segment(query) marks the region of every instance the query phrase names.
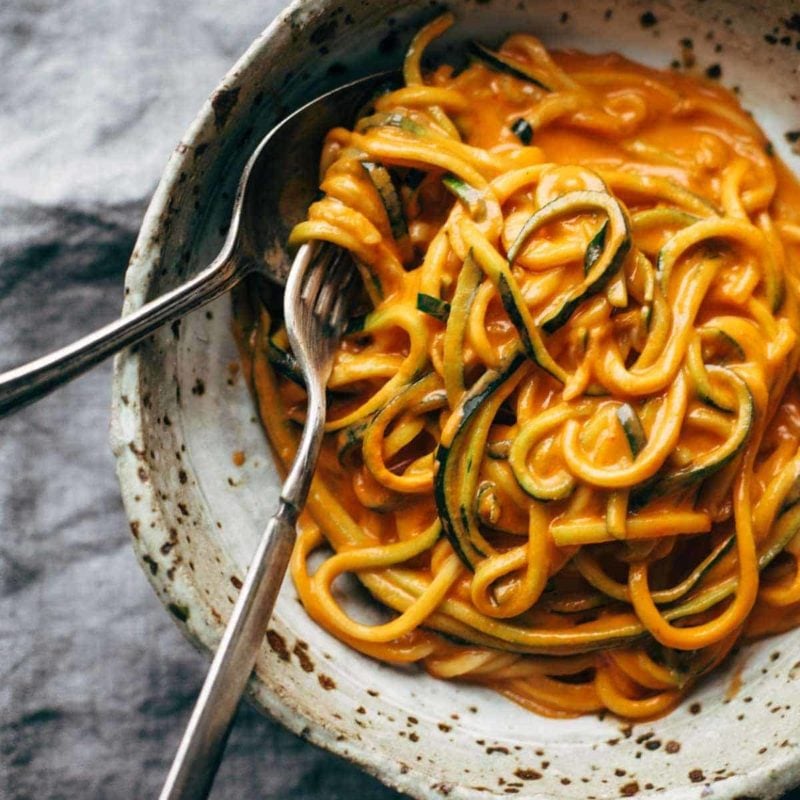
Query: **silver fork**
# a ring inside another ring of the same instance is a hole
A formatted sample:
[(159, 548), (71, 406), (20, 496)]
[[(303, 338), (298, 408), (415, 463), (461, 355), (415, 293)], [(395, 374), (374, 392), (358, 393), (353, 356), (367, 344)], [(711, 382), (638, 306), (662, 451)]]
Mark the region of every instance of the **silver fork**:
[(325, 387), (331, 372), (334, 351), (341, 337), (354, 291), (355, 266), (345, 251), (326, 243), (313, 242), (300, 247), (291, 268), (284, 297), (284, 315), (290, 342), (307, 387), (308, 411), (298, 450), (281, 491), (278, 510), (269, 522), (256, 551), (219, 647), (213, 660), (160, 796), (160, 800), (187, 800), (207, 797), (222, 756), (234, 713), (252, 670), (296, 539), (295, 527), (297, 518), (305, 503), (322, 442), (326, 407)]

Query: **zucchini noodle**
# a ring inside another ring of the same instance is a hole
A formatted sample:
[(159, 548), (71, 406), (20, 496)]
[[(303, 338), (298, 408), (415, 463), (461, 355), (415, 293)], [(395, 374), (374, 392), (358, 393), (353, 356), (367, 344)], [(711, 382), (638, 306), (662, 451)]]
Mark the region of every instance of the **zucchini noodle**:
[[(320, 625), (355, 649), (383, 662), (418, 663), (433, 676), (488, 686), (535, 712), (558, 717), (602, 711), (637, 720), (665, 714), (742, 639), (781, 631), (800, 620), (800, 405), (797, 286), (800, 251), (800, 189), (752, 120), (724, 88), (684, 75), (649, 69), (618, 56), (546, 51), (534, 36), (515, 34), (497, 50), (473, 42), (468, 67), (423, 69), (425, 48), (454, 22), (446, 13), (416, 33), (405, 60), (402, 86), (379, 95), (350, 129), (331, 130), (322, 153), (321, 197), (291, 234), (291, 245), (322, 238), (349, 249), (363, 280), (365, 313), (353, 318), (334, 359), (325, 440), (292, 561), (292, 575), (305, 609)], [(281, 469), (293, 458), (305, 412), (305, 391), (280, 317), (253, 291), (237, 297), (242, 349), (264, 427)], [(351, 573), (387, 611), (379, 625), (355, 619), (342, 604), (335, 581)]]

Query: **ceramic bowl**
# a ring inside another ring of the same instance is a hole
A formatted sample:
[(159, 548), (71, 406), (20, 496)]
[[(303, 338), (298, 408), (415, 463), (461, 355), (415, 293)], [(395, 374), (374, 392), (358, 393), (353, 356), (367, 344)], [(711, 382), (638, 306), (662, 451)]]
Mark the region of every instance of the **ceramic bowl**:
[[(666, 718), (629, 726), (609, 716), (560, 721), (538, 718), (487, 690), (434, 680), (417, 671), (392, 668), (363, 658), (324, 633), (305, 615), (289, 579), (284, 584), (249, 690), (256, 705), (302, 736), (362, 766), (387, 783), (416, 798), (545, 797), (592, 799), (618, 797), (713, 798), (776, 797), (800, 780), (800, 630), (749, 646)], [(223, 298), (118, 357), (114, 380), (113, 446), (136, 554), (160, 599), (198, 648), (211, 652), (218, 642), (257, 538), (277, 499), (277, 478), (253, 405), (237, 366), (229, 298)], [(125, 281), (127, 312), (205, 266), (222, 242), (239, 172), (255, 142), (285, 113), (328, 88), (374, 70), (397, 66), (415, 28), (438, 12), (434, 3), (367, 0), (314, 0), (293, 4), (256, 40), (210, 98), (172, 156), (144, 221)], [(449, 3), (459, 22), (437, 47), (439, 54), (474, 36), (492, 45), (514, 30), (536, 32), (549, 47), (578, 47), (592, 52), (614, 50), (658, 67), (693, 59), (694, 68), (737, 88), (789, 165), (800, 171), (800, 158), (791, 152), (792, 129), (800, 128), (800, 19), (790, 2), (743, 3), (733, 0), (649, 2), (476, 0)], [(242, 467), (231, 460), (237, 450), (246, 454)]]

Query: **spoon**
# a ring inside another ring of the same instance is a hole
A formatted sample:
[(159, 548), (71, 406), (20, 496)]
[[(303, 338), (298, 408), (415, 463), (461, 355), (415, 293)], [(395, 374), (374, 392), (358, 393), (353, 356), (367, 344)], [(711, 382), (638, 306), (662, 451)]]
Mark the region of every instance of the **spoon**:
[(379, 73), (355, 81), (329, 92), (300, 108), (277, 125), (263, 138), (244, 167), (235, 198), (228, 235), (220, 252), (211, 264), (185, 283), (147, 303), (131, 313), (64, 347), (29, 363), (0, 374), (0, 418), (40, 398), (94, 366), (107, 357), (153, 333), (158, 328), (181, 317), (226, 293), (250, 273), (257, 273), (282, 286), (286, 283), (291, 263), (285, 247), (292, 226), (303, 218), (318, 188), (318, 157), (325, 134), (333, 127), (351, 124), (357, 112), (391, 77), (391, 73)]

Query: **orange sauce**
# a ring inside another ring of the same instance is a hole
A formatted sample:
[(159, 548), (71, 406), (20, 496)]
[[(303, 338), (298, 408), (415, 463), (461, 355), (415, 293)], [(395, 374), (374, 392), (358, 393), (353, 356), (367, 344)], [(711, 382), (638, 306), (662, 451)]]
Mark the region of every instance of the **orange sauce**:
[[(800, 254), (800, 186), (730, 91), (710, 81), (644, 67), (615, 54), (547, 53), (532, 36), (512, 36), (498, 52), (505, 62), (539, 76), (547, 88), (479, 60), (457, 73), (447, 64), (423, 76), (418, 62), (424, 46), (450, 24), (447, 14), (420, 31), (405, 62), (406, 87), (376, 101), (376, 110), (351, 129), (331, 131), (322, 154), (324, 195), (293, 233), (293, 242), (325, 238), (353, 251), (374, 310), (340, 345), (329, 384), (328, 430), (291, 570), (303, 602), (315, 620), (356, 649), (389, 662), (419, 661), (432, 675), (487, 684), (539, 713), (562, 717), (606, 708), (623, 717), (648, 718), (671, 710), (699, 676), (720, 664), (744, 629), (757, 636), (783, 629), (781, 608), (794, 626), (800, 606), (800, 557), (792, 470), (800, 466), (800, 392), (794, 375), (799, 357), (796, 260)], [(285, 466), (291, 457), (306, 406), (303, 386), (270, 370), (263, 342), (287, 349), (285, 330), (262, 312), (248, 364), (270, 441)], [(332, 591), (337, 576), (354, 572), (375, 597), (398, 614), (385, 624), (370, 627), (348, 617)], [(314, 573), (307, 557), (327, 544), (333, 552)], [(532, 128), (528, 145), (514, 131), (522, 119)], [(616, 264), (593, 284), (597, 264)], [(468, 287), (468, 259), (476, 264), (475, 286)], [(546, 220), (526, 234), (533, 218)], [(557, 201), (565, 211), (547, 215)], [(421, 311), (420, 297), (436, 309)]]

